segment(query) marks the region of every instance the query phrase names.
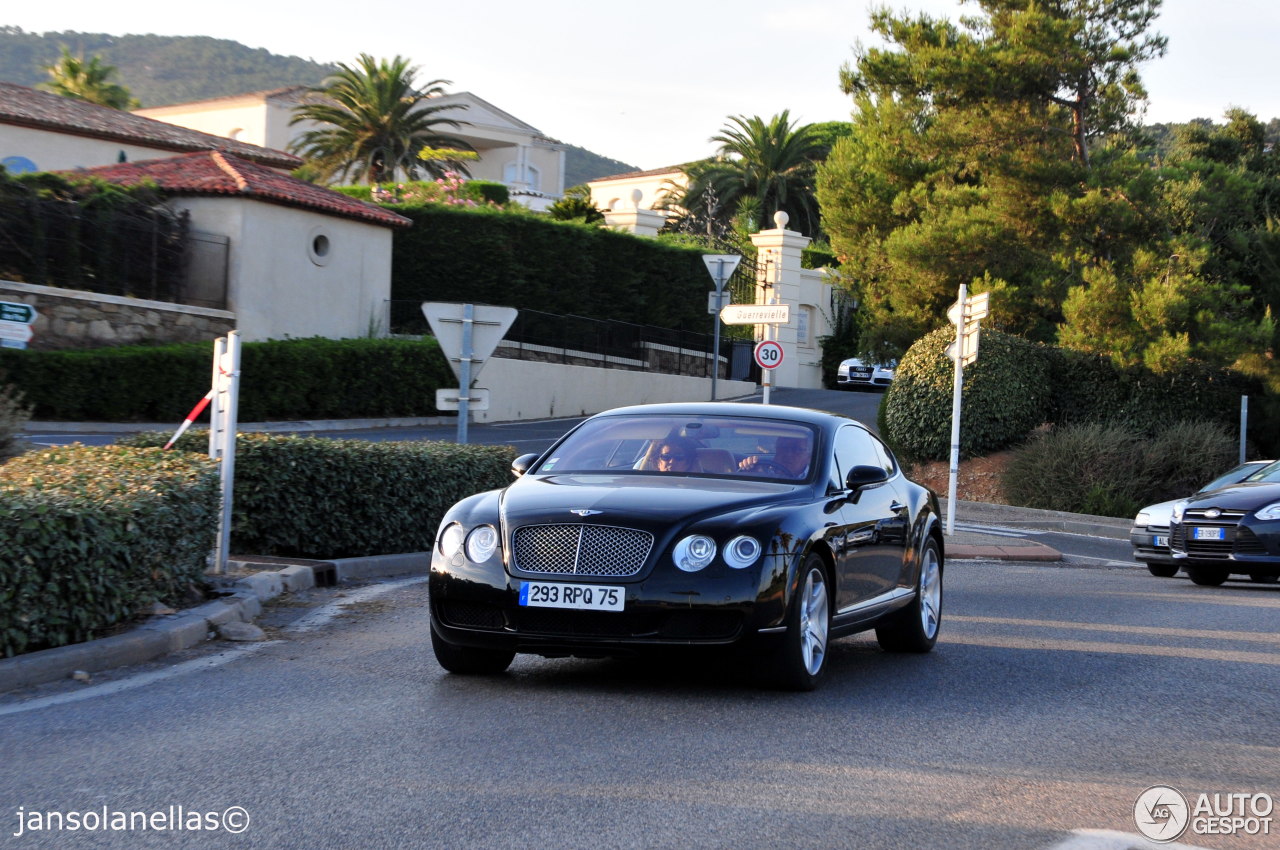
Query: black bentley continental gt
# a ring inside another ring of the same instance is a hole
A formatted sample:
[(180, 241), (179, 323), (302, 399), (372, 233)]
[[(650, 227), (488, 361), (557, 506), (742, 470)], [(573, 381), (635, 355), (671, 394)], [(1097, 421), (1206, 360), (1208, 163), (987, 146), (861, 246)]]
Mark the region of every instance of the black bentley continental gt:
[(816, 411), (776, 406), (717, 403), (628, 406), (588, 418), (543, 454), (521, 456), (512, 464), (517, 480), (505, 489), (477, 494), (454, 505), (443, 518), (435, 543), (429, 583), (433, 649), (442, 667), (454, 673), (495, 673), (505, 670), (518, 652), (547, 656), (605, 657), (705, 647), (740, 648), (775, 685), (802, 690), (814, 689), (825, 671), (830, 640), (874, 628), (882, 649), (926, 653), (937, 641), (941, 617), (944, 550), (936, 496), (905, 478), (887, 446), (856, 420)]

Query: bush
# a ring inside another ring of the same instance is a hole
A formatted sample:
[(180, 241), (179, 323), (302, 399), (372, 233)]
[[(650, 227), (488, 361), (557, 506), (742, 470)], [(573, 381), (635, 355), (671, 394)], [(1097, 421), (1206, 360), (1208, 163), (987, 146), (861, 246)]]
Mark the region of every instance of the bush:
[(218, 481), (215, 463), (200, 455), (116, 446), (90, 447), (76, 445), (27, 453), (0, 466), (0, 651), (4, 656), (91, 639), (116, 624), (128, 621), (157, 601), (176, 605), (191, 586), (200, 583), (214, 542), (218, 513)]
[(1104, 516), (1131, 517), (1144, 505), (1184, 496), (1233, 465), (1235, 458), (1232, 438), (1222, 426), (1205, 422), (1175, 422), (1160, 430), (1154, 438), (1128, 426), (1093, 422), (1063, 426), (1037, 434), (1011, 458), (1002, 483), (1011, 503), (1028, 507)]
[[(978, 360), (964, 369), (961, 450), (963, 456), (983, 455), (1015, 444), (1048, 419), (1052, 398), (1050, 359), (1045, 347), (997, 331), (983, 330)], [(955, 330), (945, 327), (918, 340), (901, 360), (882, 404), (881, 431), (897, 452), (912, 461), (939, 460), (949, 458), (953, 398), (954, 364), (946, 355), (946, 347), (954, 340)]]
[[(238, 417), (240, 421), (318, 418), (349, 418), (435, 415), (435, 389), (457, 384), (435, 339), (355, 339), (340, 340), (312, 339), (244, 343), (242, 350), (242, 373)], [(212, 345), (194, 343), (162, 346), (139, 346), (70, 351), (0, 350), (0, 363), (34, 407), (34, 416), (45, 419), (81, 421), (172, 421), (176, 424), (210, 388)]]
[[(482, 446), (432, 442), (373, 442), (241, 433), (237, 438), (231, 546), (235, 552), (323, 559), (429, 551), (442, 515), (454, 502), (480, 491), (507, 486), (516, 449), (508, 446)], [(208, 432), (191, 431), (174, 447), (181, 453), (207, 451)], [(120, 442), (133, 446), (159, 446), (169, 439), (166, 433), (133, 435)]]

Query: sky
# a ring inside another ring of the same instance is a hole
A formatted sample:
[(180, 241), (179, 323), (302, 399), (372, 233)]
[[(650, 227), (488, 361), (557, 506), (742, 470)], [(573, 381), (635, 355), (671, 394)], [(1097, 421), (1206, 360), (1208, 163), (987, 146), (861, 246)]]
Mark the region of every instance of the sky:
[[(787, 109), (799, 123), (848, 120), (852, 103), (838, 88), (839, 69), (854, 56), (855, 45), (878, 43), (867, 27), (873, 0), (735, 0), (651, 0), (647, 4), (586, 0), (489, 1), (478, 4), (365, 0), (360, 3), (222, 0), (218, 3), (105, 3), (95, 0), (7, 4), (0, 23), (39, 33), (70, 30), (116, 34), (205, 35), (323, 62), (351, 62), (362, 52), (379, 57), (406, 56), (420, 68), (419, 80), (449, 79), (448, 91), (470, 91), (554, 138), (643, 169), (664, 168), (714, 154), (716, 145), (708, 140), (734, 115), (770, 117)], [(1184, 121), (1199, 117), (1220, 120), (1227, 107), (1242, 106), (1265, 122), (1280, 115), (1280, 89), (1271, 60), (1280, 36), (1280, 1), (1268, 0), (1165, 0), (1155, 29), (1169, 38), (1167, 55), (1140, 68), (1150, 96), (1147, 123)], [(889, 7), (956, 19), (977, 7), (952, 0), (890, 0)]]

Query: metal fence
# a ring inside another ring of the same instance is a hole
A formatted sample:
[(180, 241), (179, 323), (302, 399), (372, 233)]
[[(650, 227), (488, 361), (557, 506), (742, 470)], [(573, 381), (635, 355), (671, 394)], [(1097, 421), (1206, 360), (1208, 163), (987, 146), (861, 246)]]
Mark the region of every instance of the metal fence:
[[(557, 315), (529, 309), (520, 309), (517, 318), (499, 346), (498, 354), (519, 359), (710, 377), (714, 339), (713, 334), (571, 315)], [(747, 380), (750, 370), (750, 342), (722, 338), (720, 350), (720, 376)], [(390, 326), (394, 334), (430, 334), (419, 301), (392, 300)], [(735, 348), (747, 348), (746, 358)]]
[(159, 301), (220, 308), (226, 305), (227, 239), (190, 232), (187, 213), (175, 214), (162, 207), (116, 209), (42, 198), (12, 199), (0, 208), (0, 278), (56, 287)]

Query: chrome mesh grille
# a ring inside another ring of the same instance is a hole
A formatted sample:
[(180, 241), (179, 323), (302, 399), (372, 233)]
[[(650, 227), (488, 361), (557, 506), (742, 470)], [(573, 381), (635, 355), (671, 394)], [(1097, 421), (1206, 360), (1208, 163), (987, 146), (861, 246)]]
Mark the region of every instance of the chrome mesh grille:
[(527, 525), (515, 531), (513, 542), (514, 563), (516, 568), (526, 572), (585, 576), (622, 577), (633, 576), (643, 568), (653, 544), (653, 536), (648, 532), (611, 526), (580, 524)]

